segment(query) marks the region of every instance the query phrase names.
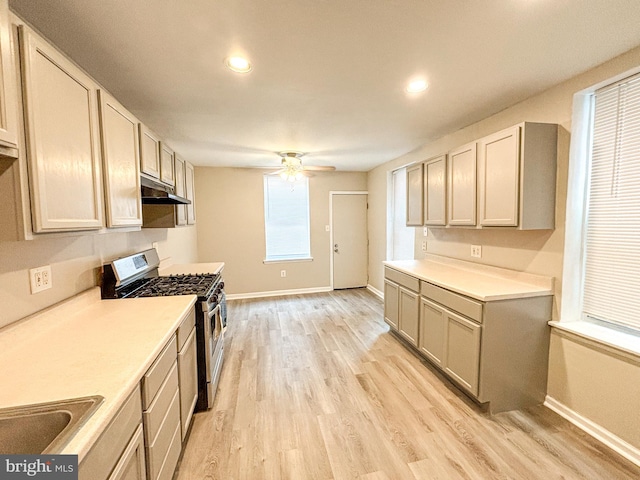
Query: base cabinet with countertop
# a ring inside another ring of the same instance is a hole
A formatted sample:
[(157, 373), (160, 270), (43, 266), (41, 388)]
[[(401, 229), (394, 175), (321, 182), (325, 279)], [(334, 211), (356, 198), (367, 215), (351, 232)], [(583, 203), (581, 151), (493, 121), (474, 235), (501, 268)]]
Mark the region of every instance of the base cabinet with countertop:
[[(472, 263), (447, 259), (440, 262), (433, 260), (415, 261), (385, 262), (385, 320), (398, 335), (431, 363), (441, 370), (455, 383), (479, 403), (489, 403), (489, 410), (494, 413), (543, 403), (546, 392), (546, 377), (548, 357), (549, 329), (547, 323), (551, 317), (552, 295), (552, 279), (525, 274), (484, 266), (474, 271)], [(401, 294), (403, 290), (417, 296), (419, 313), (403, 326)], [(390, 320), (390, 313), (397, 313), (396, 327)], [(528, 284), (526, 280), (537, 281), (541, 284)], [(505, 278), (498, 277), (501, 270), (505, 272)]]
[(195, 318), (195, 310), (183, 321), (177, 332), (178, 360), (178, 373), (180, 393), (181, 438), (184, 443), (191, 421), (198, 396), (197, 355)]
[(406, 340), (413, 345), (417, 346), (418, 339), (419, 317), (419, 282), (414, 278), (397, 271), (389, 269), (385, 269), (385, 299), (389, 298), (389, 302), (385, 301), (385, 319), (389, 325), (401, 335)]

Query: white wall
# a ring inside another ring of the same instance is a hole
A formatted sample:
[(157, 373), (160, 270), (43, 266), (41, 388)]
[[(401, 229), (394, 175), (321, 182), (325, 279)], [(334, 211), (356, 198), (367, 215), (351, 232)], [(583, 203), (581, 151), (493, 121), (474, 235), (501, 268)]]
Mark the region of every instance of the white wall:
[[(329, 224), (329, 191), (366, 190), (366, 172), (319, 172), (309, 179), (310, 198), (311, 254), (314, 260), (310, 262), (292, 262), (264, 264), (265, 252), (264, 221), (263, 169), (196, 167), (196, 203), (198, 230), (198, 255), (200, 262), (225, 261), (225, 288), (229, 294), (243, 294), (298, 289), (328, 288), (331, 284), (330, 273), (330, 234), (324, 227)], [(281, 278), (280, 273), (284, 268), (287, 272), (286, 278)]]
[[(41, 238), (25, 241), (10, 241), (0, 242), (0, 327), (43, 309), (98, 284), (100, 270), (103, 264), (115, 258), (149, 248), (153, 242), (158, 242), (158, 247), (161, 258), (171, 257), (174, 263), (186, 263), (196, 261), (196, 227), (184, 227), (175, 229), (144, 229), (140, 232), (97, 234), (87, 234), (67, 237)], [(52, 288), (34, 295), (30, 294), (29, 269), (45, 265), (51, 265), (52, 273)]]

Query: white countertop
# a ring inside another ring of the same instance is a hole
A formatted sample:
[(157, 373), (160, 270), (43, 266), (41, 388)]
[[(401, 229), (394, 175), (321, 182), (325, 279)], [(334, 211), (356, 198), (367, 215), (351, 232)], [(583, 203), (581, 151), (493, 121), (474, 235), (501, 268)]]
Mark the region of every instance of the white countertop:
[(223, 269), (225, 264), (222, 262), (217, 262), (213, 263), (202, 263), (180, 264), (175, 264), (164, 267), (159, 270), (159, 275), (169, 275), (192, 274), (215, 274), (220, 273)]
[(441, 287), (484, 302), (510, 299), (553, 295), (554, 278), (536, 275), (463, 261), (429, 254), (426, 259), (420, 260), (386, 261), (382, 263), (389, 267)]
[(0, 363), (2, 370), (2, 385), (0, 389), (0, 408), (40, 403), (99, 394), (106, 399), (60, 453), (67, 454), (78, 454), (80, 462), (91, 446), (109, 423), (193, 306), (196, 300), (195, 295), (109, 300), (100, 300), (100, 289), (96, 287), (51, 308), (8, 326), (0, 330)]

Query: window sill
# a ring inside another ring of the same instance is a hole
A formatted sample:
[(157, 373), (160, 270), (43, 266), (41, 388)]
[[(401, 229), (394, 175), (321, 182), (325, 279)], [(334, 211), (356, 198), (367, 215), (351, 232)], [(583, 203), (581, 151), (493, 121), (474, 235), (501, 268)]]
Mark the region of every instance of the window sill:
[(280, 259), (264, 259), (263, 262), (264, 264), (283, 263), (309, 262), (313, 261), (313, 257), (306, 257), (304, 258)]
[(640, 333), (625, 332), (599, 324), (586, 321), (552, 321), (548, 323), (553, 328), (570, 333), (594, 342), (598, 344), (606, 346), (640, 359)]

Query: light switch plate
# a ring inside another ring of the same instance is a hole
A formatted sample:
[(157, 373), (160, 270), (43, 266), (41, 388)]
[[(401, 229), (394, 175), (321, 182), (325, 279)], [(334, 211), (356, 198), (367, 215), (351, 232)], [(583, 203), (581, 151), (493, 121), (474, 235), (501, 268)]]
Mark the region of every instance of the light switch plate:
[(426, 237), (428, 236), (428, 227), (423, 227), (423, 236)]

